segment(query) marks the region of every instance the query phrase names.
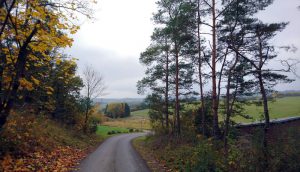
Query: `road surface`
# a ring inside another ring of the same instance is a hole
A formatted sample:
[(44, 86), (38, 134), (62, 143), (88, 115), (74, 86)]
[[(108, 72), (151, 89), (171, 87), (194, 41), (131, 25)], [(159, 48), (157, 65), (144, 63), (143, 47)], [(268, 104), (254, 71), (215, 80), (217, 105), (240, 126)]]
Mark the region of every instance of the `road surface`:
[(79, 167), (79, 172), (150, 172), (150, 171), (145, 163), (141, 158), (139, 154), (135, 151), (131, 144), (131, 140), (137, 137), (145, 135), (147, 133), (133, 133), (131, 134), (124, 134), (112, 137), (108, 139), (99, 146), (96, 151), (95, 151), (82, 161)]

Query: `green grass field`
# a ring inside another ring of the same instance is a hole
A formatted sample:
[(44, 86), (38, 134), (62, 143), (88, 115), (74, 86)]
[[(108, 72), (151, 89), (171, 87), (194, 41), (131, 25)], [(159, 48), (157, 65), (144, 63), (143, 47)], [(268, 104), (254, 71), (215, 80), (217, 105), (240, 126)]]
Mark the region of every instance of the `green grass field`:
[(131, 112), (131, 116), (134, 117), (146, 117), (147, 119), (148, 115), (149, 109), (142, 109), (144, 110), (140, 110)]
[[(296, 96), (298, 97), (289, 97), (279, 98), (274, 101), (275, 102), (270, 101), (268, 105), (269, 105), (269, 110), (271, 119), (276, 119), (280, 118), (291, 117), (300, 116), (300, 96)], [(263, 107), (252, 104), (245, 107), (245, 114), (246, 114), (253, 117), (255, 119), (246, 119), (242, 117), (235, 117), (234, 119), (238, 122), (251, 122), (262, 119), (263, 109)]]
[[(300, 96), (296, 96), (294, 97), (288, 97), (278, 98), (274, 101), (270, 101), (269, 103), (269, 107), (270, 115), (271, 119), (275, 119), (289, 117), (300, 116)], [(236, 122), (251, 122), (258, 121), (262, 119), (263, 109), (263, 107), (252, 104), (253, 105), (248, 105), (244, 107), (245, 109), (245, 114), (250, 116), (254, 118), (252, 119), (246, 119), (240, 116), (233, 117)], [(147, 117), (147, 116), (149, 109), (143, 109), (145, 110), (136, 111), (131, 113), (132, 117)], [(192, 108), (196, 106), (191, 104), (186, 106), (188, 108)], [(222, 120), (222, 116), (220, 116), (220, 120)]]
[(142, 129), (147, 129), (147, 130), (151, 129), (150, 123), (149, 119), (148, 114), (149, 109), (143, 109), (145, 110), (141, 110), (132, 112), (131, 113), (130, 117), (125, 118), (111, 119), (109, 121), (105, 121), (103, 124), (108, 126), (119, 127), (127, 128)]
[(128, 128), (118, 127), (107, 126), (101, 125), (102, 126), (98, 126), (97, 129), (96, 133), (101, 136), (105, 138), (109, 137), (108, 132), (113, 131), (121, 133), (128, 133), (129, 131), (129, 129)]
[[(288, 117), (300, 116), (300, 96), (296, 97), (289, 97), (279, 98), (275, 100), (277, 101), (270, 101), (269, 104), (270, 117), (273, 119)], [(110, 126), (118, 128), (119, 127), (124, 128), (147, 129), (151, 129), (148, 113), (149, 109), (145, 109), (143, 110), (142, 110), (131, 112), (131, 116), (126, 118), (113, 119), (108, 121), (104, 122), (104, 125)], [(252, 119), (246, 119), (240, 116), (237, 116), (233, 118), (233, 120), (239, 123), (248, 123), (261, 120), (262, 118), (263, 107), (252, 104), (253, 105), (249, 105), (245, 106), (245, 114), (250, 116), (254, 118)], [(198, 106), (196, 105), (187, 105), (188, 108), (192, 108)], [(222, 121), (223, 117), (221, 114), (219, 120)], [(105, 133), (109, 132), (106, 129)]]

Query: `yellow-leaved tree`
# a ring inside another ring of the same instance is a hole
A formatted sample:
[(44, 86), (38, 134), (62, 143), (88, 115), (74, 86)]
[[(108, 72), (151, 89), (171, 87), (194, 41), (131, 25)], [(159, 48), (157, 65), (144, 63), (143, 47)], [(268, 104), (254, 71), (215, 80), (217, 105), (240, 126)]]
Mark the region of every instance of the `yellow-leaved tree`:
[[(53, 51), (71, 46), (73, 41), (70, 35), (76, 33), (79, 28), (76, 24), (78, 14), (91, 18), (91, 6), (94, 0), (0, 0), (0, 129), (6, 122), (7, 118), (17, 99), (20, 98), (20, 91), (25, 90), (32, 90), (36, 87), (42, 84), (35, 76), (28, 77), (28, 73), (33, 73), (36, 71), (30, 71), (36, 68), (53, 64), (53, 61), (58, 64), (62, 61), (62, 56), (57, 53), (53, 57)], [(44, 88), (49, 90), (49, 95), (52, 88)]]

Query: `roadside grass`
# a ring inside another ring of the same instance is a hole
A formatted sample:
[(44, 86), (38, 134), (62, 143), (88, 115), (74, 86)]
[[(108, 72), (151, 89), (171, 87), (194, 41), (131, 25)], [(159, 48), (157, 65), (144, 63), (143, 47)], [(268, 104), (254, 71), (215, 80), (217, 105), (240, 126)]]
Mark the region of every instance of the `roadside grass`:
[(110, 136), (111, 135), (113, 135), (123, 133), (129, 133), (129, 130), (131, 129), (120, 127), (115, 127), (102, 125), (98, 125), (100, 126), (97, 126), (97, 129), (96, 134), (104, 138), (106, 138)]
[(147, 165), (152, 172), (155, 172), (168, 171), (165, 166), (156, 159), (153, 151), (151, 151), (151, 148), (147, 145), (147, 141), (148, 137), (146, 136), (136, 137), (132, 142), (133, 146), (137, 152), (141, 155), (142, 159), (147, 163)]

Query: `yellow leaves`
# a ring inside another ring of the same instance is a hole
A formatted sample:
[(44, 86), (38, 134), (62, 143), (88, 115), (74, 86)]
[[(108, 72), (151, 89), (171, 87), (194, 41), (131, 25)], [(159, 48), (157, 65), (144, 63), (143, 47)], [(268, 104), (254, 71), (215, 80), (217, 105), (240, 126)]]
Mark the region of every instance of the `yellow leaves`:
[(60, 65), (62, 61), (61, 59), (57, 59), (56, 61), (56, 65)]
[(19, 81), (20, 85), (22, 88), (27, 90), (30, 91), (34, 90), (34, 85), (37, 86), (41, 85), (40, 84), (40, 81), (32, 76), (30, 77), (31, 81), (31, 82), (25, 79), (26, 78), (21, 78)]
[(36, 86), (40, 85), (40, 81), (35, 78), (32, 76), (31, 75), (31, 79), (35, 85), (38, 85)]
[(52, 87), (48, 86), (46, 88), (46, 92), (48, 95), (52, 95), (54, 91), (54, 89)]
[(20, 86), (23, 88), (29, 90), (27, 91), (32, 91), (34, 88), (32, 83), (28, 81), (24, 78), (22, 78), (18, 81), (20, 82)]
[(75, 34), (80, 28), (80, 26), (78, 26), (74, 25), (74, 26), (70, 28), (70, 32), (71, 34)]

